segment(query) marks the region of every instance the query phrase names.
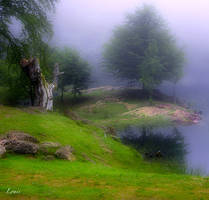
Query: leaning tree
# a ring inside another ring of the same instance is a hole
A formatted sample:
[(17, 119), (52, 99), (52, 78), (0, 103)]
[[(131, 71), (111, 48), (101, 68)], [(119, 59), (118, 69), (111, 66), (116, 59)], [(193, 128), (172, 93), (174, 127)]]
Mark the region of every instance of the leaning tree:
[(125, 23), (117, 28), (114, 33), (110, 42), (106, 45), (104, 53), (104, 59), (106, 67), (117, 76), (120, 77), (131, 80), (135, 80), (141, 83), (144, 89), (150, 91), (153, 89), (165, 80), (176, 82), (181, 77), (182, 73), (184, 57), (182, 50), (178, 47), (174, 38), (169, 31), (162, 18), (159, 16), (154, 7), (145, 5), (143, 8), (138, 9), (135, 13), (128, 16)]

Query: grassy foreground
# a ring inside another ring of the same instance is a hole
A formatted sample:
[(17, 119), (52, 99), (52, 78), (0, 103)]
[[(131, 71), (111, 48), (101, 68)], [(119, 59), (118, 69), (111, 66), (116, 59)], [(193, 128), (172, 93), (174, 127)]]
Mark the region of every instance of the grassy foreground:
[[(111, 200), (128, 200), (141, 199), (145, 200), (152, 199), (159, 200), (176, 199), (207, 200), (209, 196), (209, 179), (181, 174), (181, 171), (171, 163), (164, 163), (144, 161), (140, 154), (133, 149), (122, 144), (105, 135), (102, 130), (89, 125), (85, 125), (79, 122), (74, 121), (57, 113), (45, 113), (41, 112), (37, 109), (23, 109), (0, 106), (0, 134), (4, 134), (8, 131), (13, 130), (23, 131), (36, 137), (41, 141), (53, 141), (58, 142), (64, 145), (70, 144), (75, 150), (76, 161), (72, 162), (59, 160), (47, 161), (43, 160), (41, 156), (34, 157), (30, 156), (9, 155), (5, 158), (0, 160), (0, 199), (5, 200), (15, 199), (16, 200), (37, 200), (70, 199), (83, 200), (87, 199), (92, 200), (104, 199)], [(12, 193), (17, 192), (17, 194)]]

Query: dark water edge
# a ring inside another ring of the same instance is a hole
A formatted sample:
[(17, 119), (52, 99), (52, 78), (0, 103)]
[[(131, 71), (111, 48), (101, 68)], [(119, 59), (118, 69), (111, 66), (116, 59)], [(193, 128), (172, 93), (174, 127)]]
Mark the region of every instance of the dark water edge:
[[(118, 135), (121, 139), (124, 144), (132, 146), (140, 152), (146, 160), (158, 160), (163, 162), (170, 161), (177, 163), (179, 167), (181, 167), (182, 172), (193, 175), (208, 176), (209, 174), (209, 152), (202, 149), (202, 140), (205, 140), (207, 145), (209, 142), (209, 134), (201, 135), (201, 141), (197, 136), (198, 131), (201, 127), (201, 125), (194, 125), (192, 126), (184, 126), (161, 128), (156, 128), (133, 126), (129, 126), (123, 129), (118, 131)], [(208, 137), (206, 140), (206, 135)], [(209, 146), (208, 146), (207, 146), (209, 151)], [(206, 155), (208, 152), (208, 156)], [(206, 158), (203, 157), (206, 156)]]

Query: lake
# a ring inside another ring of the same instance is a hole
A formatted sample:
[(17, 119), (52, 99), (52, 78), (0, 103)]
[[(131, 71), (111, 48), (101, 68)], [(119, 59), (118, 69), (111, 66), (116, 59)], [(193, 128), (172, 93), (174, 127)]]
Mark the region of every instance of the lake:
[[(198, 111), (202, 111), (202, 121), (198, 124), (187, 126), (180, 126), (164, 128), (142, 130), (144, 129), (142, 128), (131, 126), (120, 132), (120, 136), (124, 143), (129, 143), (135, 146), (140, 151), (144, 153), (145, 157), (151, 158), (156, 156), (157, 153), (160, 152), (159, 156), (165, 159), (172, 159), (184, 162), (188, 173), (197, 174), (207, 176), (209, 175), (209, 87), (206, 85), (194, 84), (193, 86), (191, 83), (181, 82), (176, 89), (178, 97), (182, 100), (190, 104), (191, 108)], [(167, 84), (160, 89), (164, 92), (170, 95), (169, 92), (172, 91), (171, 87)]]

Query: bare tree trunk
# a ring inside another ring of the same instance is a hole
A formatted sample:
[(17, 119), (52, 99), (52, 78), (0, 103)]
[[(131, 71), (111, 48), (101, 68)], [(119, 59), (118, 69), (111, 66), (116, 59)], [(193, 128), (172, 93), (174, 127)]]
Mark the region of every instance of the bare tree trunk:
[(29, 78), (31, 83), (31, 93), (32, 105), (34, 106), (38, 106), (42, 107), (47, 110), (53, 110), (53, 90), (56, 86), (57, 87), (58, 80), (58, 76), (62, 74), (64, 74), (59, 72), (59, 67), (57, 63), (55, 66), (54, 75), (54, 79), (53, 83), (49, 84), (46, 80), (44, 76), (41, 71), (39, 63), (37, 58), (36, 58), (28, 60), (24, 59), (21, 62), (21, 66), (23, 70)]

